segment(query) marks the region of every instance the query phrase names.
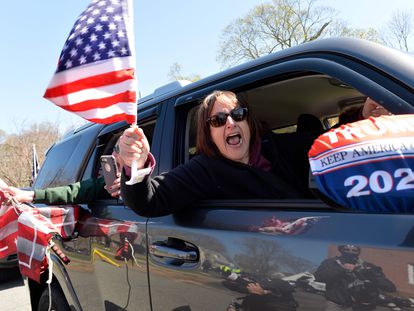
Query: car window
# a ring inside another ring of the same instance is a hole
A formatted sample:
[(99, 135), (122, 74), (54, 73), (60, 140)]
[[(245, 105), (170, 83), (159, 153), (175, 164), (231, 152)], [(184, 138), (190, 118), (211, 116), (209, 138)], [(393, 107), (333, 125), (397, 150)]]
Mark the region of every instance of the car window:
[[(99, 137), (96, 147), (88, 163), (87, 168), (84, 175), (82, 179), (84, 180), (92, 177), (95, 178), (102, 176), (101, 171), (101, 166), (99, 160), (101, 155), (109, 155), (111, 154), (117, 140), (122, 134), (126, 127), (124, 128), (120, 128), (116, 130)], [(151, 146), (155, 125), (155, 121), (151, 121), (141, 125), (140, 126), (144, 131)]]
[(48, 187), (60, 186), (69, 184), (78, 181), (83, 172), (84, 166), (83, 164), (90, 155), (91, 150), (93, 150), (95, 140), (92, 138), (95, 137), (102, 127), (102, 125), (88, 123), (84, 126), (75, 130), (73, 134), (68, 135), (50, 149), (33, 187), (36, 189), (42, 189)]
[(66, 166), (61, 163), (67, 163), (73, 155), (80, 140), (80, 135), (69, 140), (67, 143), (57, 145), (49, 151), (48, 155), (36, 180), (35, 188), (42, 188), (46, 187), (55, 186), (60, 182), (64, 180), (73, 181), (75, 178), (76, 170), (65, 170)]
[[(315, 131), (315, 138), (337, 123), (337, 116), (348, 107), (362, 105), (366, 96), (357, 90), (328, 75), (316, 74), (311, 75), (307, 74), (303, 76), (270, 83), (253, 88), (244, 90), (238, 94), (246, 98), (253, 113), (262, 126), (263, 132), (273, 132), (281, 143), (287, 148), (292, 149), (288, 142), (294, 136), (299, 136), (304, 132)], [(197, 103), (193, 103), (193, 107), (188, 112), (186, 126), (186, 141), (185, 146), (186, 154), (185, 161), (191, 159), (197, 152), (195, 145), (196, 139), (196, 119)], [(308, 177), (307, 170), (308, 166), (307, 159), (304, 159), (302, 175)], [(302, 146), (295, 146), (299, 151)], [(308, 183), (307, 179), (304, 183)]]
[[(300, 115), (306, 114), (314, 116), (322, 122), (325, 129), (327, 129), (334, 124), (337, 117), (342, 111), (352, 105), (362, 105), (365, 96), (355, 89), (327, 75), (314, 74), (264, 85), (256, 88), (249, 89), (239, 93), (246, 98), (254, 114), (261, 124), (264, 130), (270, 130), (278, 134), (297, 132), (297, 121)], [(187, 121), (186, 142), (186, 148), (189, 158), (196, 153), (195, 144), (196, 127), (195, 114), (198, 107), (193, 107), (188, 113)], [(325, 123), (325, 119), (329, 120)]]

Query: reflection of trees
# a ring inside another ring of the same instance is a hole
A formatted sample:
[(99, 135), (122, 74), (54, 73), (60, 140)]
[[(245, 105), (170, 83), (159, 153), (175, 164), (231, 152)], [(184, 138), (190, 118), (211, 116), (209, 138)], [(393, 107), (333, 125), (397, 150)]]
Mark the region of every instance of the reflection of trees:
[[(247, 238), (242, 242), (245, 249), (242, 253), (234, 256), (234, 261), (242, 271), (253, 273), (256, 275), (267, 276), (275, 272), (280, 272), (299, 273), (308, 270), (312, 270), (316, 267), (310, 261), (296, 256), (280, 246), (278, 242), (256, 238)], [(254, 267), (254, 271), (250, 270)]]

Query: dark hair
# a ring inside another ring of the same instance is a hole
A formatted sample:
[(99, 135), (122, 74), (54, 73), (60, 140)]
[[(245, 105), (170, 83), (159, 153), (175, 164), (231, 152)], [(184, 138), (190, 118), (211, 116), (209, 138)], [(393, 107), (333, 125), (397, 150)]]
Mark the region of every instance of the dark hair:
[(102, 153), (102, 155), (110, 155), (113, 153), (114, 149), (115, 146), (119, 138), (122, 136), (123, 132), (124, 131), (120, 131), (120, 132), (113, 134), (108, 140)]
[(346, 109), (339, 114), (338, 119), (338, 123), (341, 125), (358, 121), (362, 119), (363, 119), (362, 114), (362, 112), (363, 106), (355, 107), (355, 106)]
[[(222, 91), (216, 90), (205, 97), (198, 109), (197, 114), (197, 127), (196, 148), (198, 154), (204, 154), (210, 157), (220, 155), (220, 153), (217, 147), (212, 140), (210, 130), (210, 126), (207, 121), (210, 115), (215, 103), (219, 97), (225, 97), (242, 108), (248, 108), (248, 103), (241, 97), (230, 91)], [(251, 134), (251, 138), (249, 146), (250, 152), (252, 151), (252, 147), (255, 143), (255, 142), (260, 140), (260, 134), (258, 122), (257, 122), (252, 115), (251, 110), (249, 110), (246, 118)]]

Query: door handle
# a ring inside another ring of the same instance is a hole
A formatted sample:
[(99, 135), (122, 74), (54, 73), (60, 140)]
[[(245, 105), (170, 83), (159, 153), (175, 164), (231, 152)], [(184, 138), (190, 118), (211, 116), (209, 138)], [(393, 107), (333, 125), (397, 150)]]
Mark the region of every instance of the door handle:
[(198, 254), (196, 251), (192, 250), (179, 250), (172, 247), (156, 244), (151, 244), (149, 250), (150, 254), (155, 255), (153, 256), (168, 258), (181, 260), (187, 262), (197, 262), (198, 258)]

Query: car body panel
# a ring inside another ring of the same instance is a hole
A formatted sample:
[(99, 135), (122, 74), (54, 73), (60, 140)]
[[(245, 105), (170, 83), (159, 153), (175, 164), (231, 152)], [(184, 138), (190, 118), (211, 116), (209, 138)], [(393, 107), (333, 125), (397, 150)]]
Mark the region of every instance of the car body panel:
[[(247, 292), (242, 293), (239, 286), (229, 287), (226, 283), (229, 277), (219, 269), (223, 265), (240, 270), (239, 274), (247, 273), (254, 280), (277, 277), (283, 280), (290, 276), (306, 272), (312, 275), (323, 260), (338, 254), (337, 245), (351, 244), (361, 246), (361, 258), (381, 266), (385, 274), (399, 289), (399, 294), (403, 297), (412, 296), (413, 292), (406, 284), (408, 258), (413, 258), (414, 240), (406, 238), (413, 229), (413, 216), (401, 215), (369, 215), (358, 213), (335, 213), (304, 211), (300, 212), (278, 211), (271, 207), (261, 208), (252, 204), (250, 209), (231, 208), (215, 206), (213, 210), (200, 208), (189, 211), (184, 215), (162, 217), (148, 223), (148, 237), (149, 245), (158, 241), (164, 241), (171, 237), (191, 243), (197, 247), (200, 253), (200, 259), (197, 264), (178, 266), (164, 262), (154, 256), (149, 255), (153, 310), (167, 310), (187, 306), (193, 310), (225, 310), (234, 299), (247, 296)], [(299, 310), (324, 310), (326, 302), (324, 297), (297, 285), (293, 296), (299, 305)], [(274, 224), (278, 221), (290, 223), (308, 218), (309, 220), (295, 230), (283, 232), (282, 228), (288, 228), (286, 224), (281, 227), (265, 225), (270, 222)], [(319, 282), (320, 288), (325, 284)]]

